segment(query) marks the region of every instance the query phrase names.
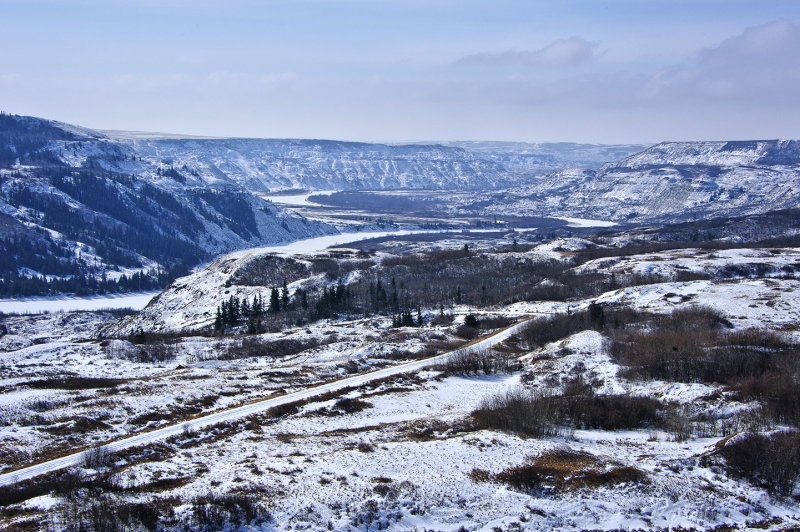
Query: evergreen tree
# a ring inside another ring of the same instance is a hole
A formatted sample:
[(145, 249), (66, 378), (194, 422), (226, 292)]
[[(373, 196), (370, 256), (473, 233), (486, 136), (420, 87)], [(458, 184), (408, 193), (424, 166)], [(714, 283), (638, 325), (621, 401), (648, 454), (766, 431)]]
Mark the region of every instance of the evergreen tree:
[(289, 295), (286, 281), (284, 279), (281, 294), (281, 309), (287, 310), (289, 306)]
[(307, 295), (305, 291), (301, 288), (297, 288), (294, 294), (295, 306), (298, 301), (302, 309), (307, 309), (308, 305)]
[(396, 281), (394, 277), (392, 277), (391, 282), (391, 289), (389, 302), (392, 309), (395, 310), (399, 310), (399, 299), (397, 289)]
[(270, 312), (277, 313), (281, 310), (280, 305), (280, 299), (278, 291), (275, 287), (272, 286), (270, 294)]
[(224, 333), (225, 326), (225, 322), (223, 316), (222, 309), (221, 305), (217, 307), (216, 315), (214, 323), (214, 330), (220, 333)]
[(254, 314), (256, 313), (251, 313), (247, 321), (247, 334), (258, 334), (262, 332), (262, 324), (260, 315)]
[(260, 317), (263, 312), (263, 304), (260, 292), (254, 295), (253, 302), (251, 309), (251, 313), (256, 315)]

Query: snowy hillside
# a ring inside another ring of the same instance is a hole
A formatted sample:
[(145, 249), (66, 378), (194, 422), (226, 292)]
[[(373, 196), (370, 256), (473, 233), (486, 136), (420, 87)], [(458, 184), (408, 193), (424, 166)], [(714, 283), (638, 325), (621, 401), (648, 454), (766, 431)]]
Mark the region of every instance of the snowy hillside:
[(492, 207), (496, 212), (512, 210), (524, 213), (579, 216), (624, 221), (658, 221), (667, 222), (715, 216), (732, 216), (758, 213), (770, 210), (796, 207), (800, 199), (800, 144), (796, 141), (774, 141), (662, 143), (614, 163), (605, 164), (600, 170), (566, 170), (549, 175), (520, 193), (511, 195), (511, 201)]
[(528, 177), (533, 176), (542, 176), (568, 168), (577, 168), (596, 169), (607, 163), (616, 161), (645, 149), (645, 145), (630, 144), (622, 145), (600, 145), (571, 143), (567, 142), (551, 143), (500, 142), (492, 141), (459, 141), (457, 142), (445, 142), (444, 145), (463, 148), (479, 156), (501, 164), (511, 172)]
[[(798, 528), (800, 405), (797, 400), (800, 249), (723, 241), (656, 251), (617, 247), (626, 234), (590, 238), (564, 238), (539, 244), (521, 239), (510, 249), (492, 241), (469, 252), (455, 242), (423, 252), (395, 255), (390, 244), (372, 254), (337, 251), (297, 255), (241, 250), (174, 284), (144, 312), (119, 320), (108, 312), (3, 317), (0, 384), (0, 528), (63, 530), (79, 522), (96, 531), (120, 522), (131, 530), (568, 530), (794, 530)], [(220, 303), (266, 291), (286, 280), (292, 299), (261, 313), (268, 331), (245, 332), (244, 319), (212, 334), (198, 335), (202, 312), (209, 318)], [(419, 322), (398, 326), (391, 308), (380, 309), (382, 278), (388, 305), (419, 306)], [(325, 300), (343, 293), (338, 312), (321, 317)], [(303, 287), (308, 305), (296, 293)]]
[[(387, 189), (475, 189), (500, 188), (514, 184), (513, 179), (501, 165), (478, 157), (463, 149), (432, 145), (391, 145), (319, 140), (284, 139), (141, 139), (119, 138), (119, 146), (137, 155), (137, 160), (123, 163), (108, 161), (103, 163), (131, 173), (154, 175), (158, 168), (167, 165), (176, 167), (190, 183), (201, 182), (215, 185), (235, 184), (253, 191), (268, 191), (292, 189), (334, 190)], [(76, 157), (84, 157), (78, 151)]]
[(151, 289), (162, 286), (171, 271), (178, 273), (218, 254), (242, 248), (294, 240), (337, 232), (333, 227), (288, 212), (234, 184), (218, 187), (197, 181), (193, 184), (180, 179), (176, 171), (160, 168), (152, 174), (123, 170), (137, 159), (135, 154), (98, 133), (57, 123), (32, 118), (1, 115), (0, 122), (0, 246), (3, 258), (0, 268), (4, 295), (41, 295), (54, 292), (74, 292), (79, 293)]

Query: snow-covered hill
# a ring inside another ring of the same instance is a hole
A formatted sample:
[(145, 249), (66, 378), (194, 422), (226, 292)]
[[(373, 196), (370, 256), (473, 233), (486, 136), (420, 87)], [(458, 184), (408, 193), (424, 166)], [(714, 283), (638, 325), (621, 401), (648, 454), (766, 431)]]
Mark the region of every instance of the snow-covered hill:
[(575, 216), (616, 220), (653, 221), (667, 222), (717, 216), (736, 216), (796, 207), (800, 201), (800, 142), (770, 140), (739, 142), (704, 142), (662, 143), (613, 163), (607, 164), (597, 171), (588, 169), (560, 171), (543, 178), (512, 197), (512, 201), (491, 207), (497, 212), (528, 213)]
[[(157, 271), (182, 269), (232, 250), (323, 235), (338, 232), (329, 225), (304, 218), (276, 206), (234, 182), (220, 186), (200, 179), (184, 180), (176, 169), (162, 165), (149, 172), (135, 171), (145, 164), (131, 149), (96, 132), (39, 119), (1, 115), (0, 120), (0, 248), (3, 258), (0, 269), (5, 295), (37, 295), (55, 291), (81, 292), (154, 288), (165, 281)], [(146, 278), (109, 287), (107, 282), (148, 271)]]
[(607, 163), (616, 161), (645, 149), (647, 146), (637, 144), (609, 145), (580, 144), (567, 142), (553, 143), (536, 143), (485, 141), (459, 141), (457, 142), (445, 142), (444, 145), (463, 148), (477, 155), (502, 165), (513, 173), (527, 177), (542, 176), (568, 168), (579, 168), (596, 169)]
[[(103, 162), (109, 166), (140, 175), (156, 175), (157, 169), (168, 165), (174, 167), (191, 183), (200, 182), (213, 185), (234, 184), (256, 192), (292, 189), (333, 190), (390, 189), (473, 189), (502, 188), (514, 183), (513, 177), (502, 165), (477, 157), (464, 149), (437, 145), (392, 145), (318, 140), (284, 139), (156, 139), (119, 138), (114, 146), (136, 154), (136, 160)], [(79, 151), (73, 156), (81, 158), (86, 156)]]

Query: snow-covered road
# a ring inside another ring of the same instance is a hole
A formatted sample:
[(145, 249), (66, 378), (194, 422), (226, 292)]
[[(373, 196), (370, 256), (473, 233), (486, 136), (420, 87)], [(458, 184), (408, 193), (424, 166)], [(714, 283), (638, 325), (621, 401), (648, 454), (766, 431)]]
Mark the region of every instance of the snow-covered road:
[[(260, 413), (275, 407), (307, 399), (330, 392), (334, 392), (351, 387), (358, 387), (370, 382), (401, 374), (420, 370), (426, 367), (444, 362), (451, 352), (432, 357), (385, 368), (371, 372), (346, 378), (307, 389), (225, 410), (183, 422), (118, 440), (100, 447), (111, 453), (146, 445), (178, 435), (186, 431), (198, 431), (222, 423), (238, 420), (254, 414)], [(82, 464), (84, 459), (84, 452), (79, 452), (0, 475), (0, 486), (6, 486), (14, 483)], [(530, 320), (525, 320), (459, 349), (469, 351), (486, 349), (502, 342), (513, 335)]]

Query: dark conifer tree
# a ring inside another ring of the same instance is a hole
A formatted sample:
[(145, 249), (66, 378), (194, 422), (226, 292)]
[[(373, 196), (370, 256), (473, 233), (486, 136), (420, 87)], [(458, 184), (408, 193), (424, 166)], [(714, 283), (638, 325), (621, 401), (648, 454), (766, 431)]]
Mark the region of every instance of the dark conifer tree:
[(289, 296), (287, 284), (284, 279), (281, 294), (281, 308), (286, 311), (289, 307)]
[(272, 286), (270, 294), (270, 312), (277, 313), (281, 310), (280, 305), (280, 299), (278, 291), (275, 287)]

